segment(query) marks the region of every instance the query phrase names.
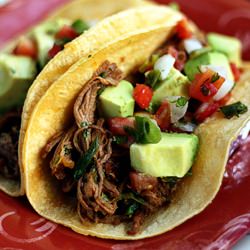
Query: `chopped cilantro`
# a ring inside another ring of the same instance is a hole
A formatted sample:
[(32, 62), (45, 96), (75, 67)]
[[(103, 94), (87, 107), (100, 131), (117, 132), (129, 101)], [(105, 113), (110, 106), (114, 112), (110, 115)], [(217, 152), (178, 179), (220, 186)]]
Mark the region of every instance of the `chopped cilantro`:
[(240, 117), (238, 116), (245, 113), (248, 111), (248, 107), (244, 104), (240, 102), (237, 102), (235, 103), (221, 107), (220, 109), (221, 111), (227, 119), (229, 119), (233, 117), (234, 116)]
[(152, 70), (147, 74), (146, 75), (146, 79), (145, 83), (148, 85), (149, 85), (154, 89), (156, 85), (159, 81), (161, 76), (161, 72), (158, 70)]
[(180, 97), (176, 100), (176, 107), (184, 107), (188, 101), (189, 100), (185, 97), (182, 96)]
[(217, 81), (220, 77), (221, 76), (217, 73), (215, 73), (212, 77), (211, 82), (213, 83)]
[(89, 25), (87, 23), (80, 19), (76, 20), (76, 21), (71, 24), (73, 25), (71, 25), (74, 30), (79, 34), (83, 33), (84, 31), (89, 29)]

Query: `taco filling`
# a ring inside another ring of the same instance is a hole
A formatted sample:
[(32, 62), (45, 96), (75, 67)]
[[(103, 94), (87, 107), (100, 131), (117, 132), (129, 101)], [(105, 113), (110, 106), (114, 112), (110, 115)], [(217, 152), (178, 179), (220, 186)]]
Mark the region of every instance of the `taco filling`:
[[(214, 34), (211, 39), (193, 34), (184, 19), (176, 27), (173, 36), (127, 79), (122, 78), (122, 72), (116, 64), (106, 61), (98, 68), (91, 78), (85, 85), (75, 101), (73, 110), (74, 120), (72, 125), (67, 131), (54, 135), (40, 154), (49, 159), (51, 173), (61, 184), (62, 190), (77, 199), (77, 212), (82, 222), (103, 223), (117, 225), (123, 222), (128, 223), (127, 231), (128, 235), (134, 235), (141, 231), (145, 219), (169, 204), (182, 180), (192, 174), (192, 168), (199, 146), (199, 139), (194, 133), (196, 127), (217, 111), (222, 112), (225, 117), (229, 119), (247, 112), (247, 106), (240, 102), (226, 105), (235, 83), (238, 79), (240, 62), (238, 56), (239, 51), (238, 40)], [(226, 43), (231, 42), (230, 49), (235, 48), (231, 57), (231, 51), (220, 51), (226, 48), (223, 44), (218, 48), (212, 46), (219, 42)]]
[(18, 163), (18, 145), (19, 133), (21, 122), (21, 109), (29, 87), (32, 82), (38, 73), (45, 65), (53, 57), (61, 50), (62, 50), (64, 45), (72, 40), (89, 28), (88, 24), (81, 20), (77, 20), (71, 23), (71, 21), (65, 19), (61, 19), (57, 21), (48, 21), (38, 26), (28, 35), (20, 39), (11, 53), (9, 54), (4, 53), (0, 54), (0, 80), (1, 84), (0, 97), (0, 172), (4, 177), (19, 180), (20, 174)]

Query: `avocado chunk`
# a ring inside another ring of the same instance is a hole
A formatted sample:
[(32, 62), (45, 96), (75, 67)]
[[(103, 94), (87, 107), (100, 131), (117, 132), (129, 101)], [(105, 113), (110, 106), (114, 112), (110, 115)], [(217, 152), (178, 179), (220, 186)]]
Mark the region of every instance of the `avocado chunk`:
[(2, 113), (7, 111), (14, 107), (22, 105), (29, 87), (35, 77), (37, 73), (36, 66), (35, 62), (29, 57), (10, 55), (6, 54), (1, 54), (0, 57), (0, 112)]
[(133, 98), (133, 86), (130, 82), (123, 80), (116, 86), (106, 87), (99, 97), (100, 105), (100, 109), (101, 115), (102, 115), (107, 118), (116, 117), (126, 117), (131, 116), (133, 115), (135, 102)]
[(193, 164), (198, 150), (199, 140), (197, 136), (193, 134), (175, 133), (162, 133), (162, 138), (160, 142), (156, 144), (148, 144), (144, 145), (140, 144), (132, 144), (130, 148), (130, 154), (131, 166), (136, 170), (143, 173), (156, 177), (168, 177), (173, 176), (178, 177), (182, 177), (186, 174)]
[(155, 105), (160, 105), (163, 100), (168, 96), (188, 96), (188, 86), (190, 82), (189, 82), (188, 78), (175, 68), (172, 68), (167, 78), (158, 85), (154, 92), (152, 100), (152, 104)]
[(188, 78), (192, 81), (197, 73), (200, 73), (199, 68), (202, 65), (206, 65), (221, 66), (225, 68), (227, 72), (227, 76), (230, 80), (234, 80), (234, 79), (230, 66), (229, 62), (227, 58), (224, 54), (217, 52), (206, 52), (208, 53), (204, 53), (199, 56), (192, 59), (188, 60), (184, 67), (185, 74), (186, 74)]
[(38, 62), (40, 67), (43, 68), (48, 61), (48, 51), (53, 47), (55, 40), (55, 35), (64, 25), (69, 24), (70, 26), (70, 21), (66, 19), (59, 19), (55, 21), (48, 21), (43, 23), (34, 29), (31, 34), (36, 42), (38, 50)]
[(207, 39), (210, 46), (216, 51), (223, 53), (228, 57), (229, 61), (235, 63), (238, 67), (241, 66), (241, 54), (242, 46), (240, 40), (234, 37), (223, 35), (215, 33), (210, 33), (207, 35)]

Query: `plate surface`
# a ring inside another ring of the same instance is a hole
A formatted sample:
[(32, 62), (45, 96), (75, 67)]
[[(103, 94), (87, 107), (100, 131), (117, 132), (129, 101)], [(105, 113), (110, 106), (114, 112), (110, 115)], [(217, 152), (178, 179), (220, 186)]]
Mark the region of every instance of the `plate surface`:
[[(95, 250), (100, 249), (115, 250), (154, 249), (158, 250), (173, 249), (183, 250), (188, 249), (229, 249), (250, 230), (250, 205), (249, 201), (250, 185), (250, 136), (242, 147), (234, 154), (228, 164), (221, 189), (212, 204), (206, 208), (203, 212), (172, 231), (150, 239), (135, 241), (120, 241), (104, 240), (78, 235), (70, 230), (43, 219), (34, 212), (25, 198), (13, 199), (0, 192), (0, 250), (19, 250), (48, 249), (52, 250), (59, 249), (90, 249)], [(204, 1), (194, 0), (179, 0), (182, 10), (202, 28), (207, 31), (215, 31), (238, 36), (244, 42), (244, 59), (250, 59), (250, 32), (249, 28), (250, 10), (250, 2), (244, 1), (208, 0)], [(35, 23), (45, 16), (47, 12), (67, 0), (38, 1), (30, 0), (14, 0), (0, 10), (0, 47), (6, 41)], [(168, 1), (160, 1), (165, 3)]]

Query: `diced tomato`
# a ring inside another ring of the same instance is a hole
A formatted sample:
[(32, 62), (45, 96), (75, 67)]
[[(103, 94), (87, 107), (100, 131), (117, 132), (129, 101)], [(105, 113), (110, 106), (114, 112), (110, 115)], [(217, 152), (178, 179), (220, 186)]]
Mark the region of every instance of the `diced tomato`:
[(191, 97), (198, 100), (202, 102), (210, 102), (215, 94), (216, 94), (221, 86), (225, 80), (223, 77), (219, 77), (216, 81), (212, 82), (212, 79), (215, 73), (216, 72), (214, 72), (210, 70), (205, 71), (207, 72), (196, 74), (195, 78), (191, 84), (189, 89), (189, 93), (190, 97)]
[(129, 174), (130, 184), (131, 182), (131, 188), (135, 191), (139, 193), (140, 193), (145, 190), (151, 190), (155, 188), (158, 182), (157, 178), (147, 175), (133, 171), (132, 170)]
[(203, 122), (205, 119), (209, 117), (217, 111), (219, 107), (219, 104), (217, 103), (203, 103), (197, 110), (194, 115), (195, 119), (199, 122)]
[(153, 95), (153, 90), (148, 86), (144, 84), (136, 84), (136, 86), (134, 90), (133, 96), (135, 101), (139, 106), (140, 108), (144, 109), (148, 108), (152, 99)]
[(241, 74), (240, 70), (236, 65), (235, 63), (230, 63), (230, 65), (232, 72), (234, 76), (234, 80), (237, 82), (240, 78)]
[(54, 44), (52, 48), (48, 51), (48, 55), (50, 59), (51, 59), (62, 50), (62, 47), (60, 45)]
[(167, 52), (169, 54), (173, 56), (176, 60), (174, 66), (177, 70), (182, 71), (184, 67), (184, 65), (187, 59), (185, 51), (181, 50), (182, 51), (179, 51), (172, 46), (169, 46)]
[(181, 19), (183, 20), (179, 21), (176, 27), (176, 31), (178, 38), (182, 39), (181, 40), (189, 38), (192, 36), (192, 33), (188, 27), (188, 23), (186, 19)]
[(107, 120), (108, 127), (112, 134), (115, 135), (127, 135), (125, 128), (128, 127), (135, 128), (135, 119), (132, 117), (128, 118), (116, 117), (115, 118), (111, 118)]
[(58, 39), (68, 39), (72, 40), (78, 36), (79, 35), (71, 26), (65, 25), (56, 33), (55, 37)]
[(18, 43), (13, 51), (13, 54), (18, 55), (27, 56), (32, 58), (35, 59), (37, 58), (37, 48), (35, 43), (32, 39), (25, 37), (21, 39), (20, 39)]
[(227, 103), (230, 99), (232, 95), (230, 91), (227, 95), (218, 101), (216, 102), (218, 103), (220, 107), (226, 105)]
[(169, 46), (167, 49), (167, 54), (168, 54), (172, 55), (176, 60), (178, 57), (178, 50), (173, 46)]
[(163, 101), (161, 105), (157, 111), (155, 115), (155, 119), (157, 122), (157, 123), (162, 130), (167, 130), (169, 128), (171, 121), (171, 111), (170, 106), (168, 101)]

